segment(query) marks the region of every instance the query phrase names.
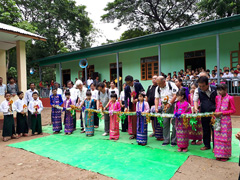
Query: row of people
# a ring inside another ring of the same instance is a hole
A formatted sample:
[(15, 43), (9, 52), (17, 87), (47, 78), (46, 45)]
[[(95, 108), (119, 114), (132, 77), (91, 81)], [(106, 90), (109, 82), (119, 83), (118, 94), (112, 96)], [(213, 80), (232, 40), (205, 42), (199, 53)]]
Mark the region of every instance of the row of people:
[[(42, 134), (41, 113), (43, 109), (42, 101), (40, 100), (39, 99), (38, 94), (37, 92), (33, 92), (32, 96), (33, 98), (27, 106), (27, 104), (23, 97), (24, 97), (24, 93), (20, 90), (17, 94), (19, 98), (19, 99), (14, 102), (11, 99), (12, 95), (6, 91), (5, 95), (5, 99), (1, 104), (0, 109), (1, 113), (2, 111), (4, 116), (3, 131), (2, 135), (3, 137), (3, 141), (7, 141), (10, 139), (14, 139), (18, 138), (22, 136), (28, 136), (29, 127), (29, 123), (27, 121), (27, 113), (28, 116), (31, 120), (31, 125), (32, 133), (33, 135)], [(16, 131), (15, 129), (15, 125), (14, 118), (13, 114), (15, 110), (17, 113), (17, 122)], [(30, 113), (29, 115), (28, 110)]]
[[(124, 96), (120, 104), (116, 94), (111, 92), (105, 87), (104, 83), (99, 83), (97, 87), (99, 91), (95, 93), (96, 99), (92, 99), (92, 94), (90, 91), (84, 92), (81, 87), (82, 83), (80, 81), (75, 84), (78, 87), (81, 94), (78, 94), (77, 99), (72, 99), (71, 89), (65, 92), (65, 99), (63, 102), (61, 95), (57, 95), (57, 89), (53, 89), (53, 95), (50, 97), (53, 109), (52, 116), (53, 129), (55, 133), (59, 133), (62, 129), (61, 112), (62, 111), (55, 107), (64, 103), (65, 110), (66, 112), (64, 120), (66, 134), (71, 134), (74, 130), (73, 112), (68, 111), (66, 108), (75, 103), (80, 107), (100, 109), (101, 106), (110, 111), (120, 111), (121, 108), (127, 111), (138, 112), (138, 116), (128, 116), (128, 124), (126, 128), (128, 133), (132, 135), (130, 139), (137, 138), (137, 142), (141, 145), (146, 145), (147, 141), (147, 127), (146, 118), (140, 115), (140, 112), (149, 112), (151, 106), (155, 106), (155, 112), (158, 112), (159, 101), (160, 99), (167, 113), (175, 113), (180, 111), (181, 114), (200, 111), (198, 107), (200, 101), (200, 108), (201, 112), (209, 112), (218, 111), (214, 116), (222, 118), (221, 131), (214, 133), (218, 138), (214, 140), (215, 144), (214, 152), (218, 159), (225, 161), (231, 156), (231, 152), (229, 151), (231, 144), (231, 124), (230, 113), (234, 113), (235, 109), (233, 98), (227, 94), (226, 86), (222, 85), (219, 90), (224, 92), (217, 97), (217, 90), (215, 86), (210, 86), (208, 83), (208, 79), (205, 75), (199, 78), (199, 88), (195, 86), (195, 90), (188, 96), (186, 94), (186, 89), (182, 88), (179, 90), (175, 83), (167, 82), (165, 78), (161, 76), (156, 78), (157, 87), (155, 87), (154, 104), (149, 105), (148, 103), (150, 99), (146, 99), (142, 85), (138, 82), (134, 82), (132, 76), (128, 76), (125, 78), (126, 86), (124, 89)], [(177, 119), (163, 118), (163, 128), (159, 128), (159, 124), (156, 119), (153, 119), (155, 135), (158, 140), (164, 140), (163, 145), (167, 145), (171, 142), (171, 146), (179, 145), (179, 151), (187, 151), (188, 142), (190, 132), (186, 133), (189, 129), (183, 131), (184, 127), (183, 121)], [(199, 123), (200, 119), (198, 121), (198, 135), (194, 135), (195, 139), (193, 139), (192, 144), (201, 144), (201, 124), (203, 129), (203, 141), (205, 146), (200, 149), (206, 150), (211, 148), (210, 144), (211, 138), (211, 127), (209, 118), (201, 118), (201, 123)], [(41, 109), (35, 107), (42, 107), (35, 91), (32, 96), (34, 97), (28, 107), (31, 114), (31, 122), (33, 123), (31, 127), (37, 129), (32, 132), (35, 134), (42, 134), (41, 130), (39, 126), (39, 117)], [(115, 114), (104, 114), (104, 135), (108, 135), (110, 128), (110, 139), (119, 139), (119, 125), (117, 122)], [(82, 115), (83, 127), (85, 127), (86, 134), (89, 136), (93, 135), (94, 129), (94, 125), (93, 114), (84, 111)], [(6, 106), (4, 117), (12, 114), (14, 106), (10, 108), (11, 105), (9, 96), (11, 94), (6, 94), (6, 99), (5, 106), (2, 102), (2, 111)], [(189, 97), (192, 102), (194, 107), (186, 106), (185, 100)], [(172, 121), (172, 135), (170, 141), (170, 121)], [(8, 128), (4, 124), (4, 137), (6, 137), (5, 133)], [(223, 137), (227, 137), (225, 142), (219, 141)], [(13, 131), (9, 134), (10, 135), (15, 138)], [(35, 105), (34, 101), (38, 101), (40, 104)], [(187, 133), (188, 138), (180, 138), (186, 136)], [(184, 106), (187, 111), (184, 111)], [(182, 147), (180, 141), (182, 141)], [(166, 97), (168, 97), (167, 102)]]
[[(192, 105), (192, 108), (188, 108), (189, 112), (193, 111), (197, 112), (200, 111), (198, 107), (200, 103), (202, 113), (203, 112), (210, 112), (215, 111), (216, 107), (216, 103), (217, 89), (213, 86), (209, 86), (207, 77), (203, 77), (199, 79), (200, 85), (200, 89), (194, 84), (192, 87), (191, 93), (188, 97), (189, 101)], [(141, 100), (142, 96), (146, 96), (139, 91), (144, 89), (143, 88), (140, 83), (133, 82), (133, 77), (129, 76), (125, 80), (128, 85), (124, 90), (124, 99), (125, 107), (125, 111), (141, 111), (142, 106), (147, 107), (149, 112), (149, 105), (146, 105)], [(178, 107), (175, 102), (178, 95), (178, 102), (182, 103), (180, 99), (185, 100), (188, 96), (184, 97), (182, 91), (178, 91), (178, 89), (175, 85), (170, 83), (166, 83), (163, 77), (160, 77), (158, 85), (159, 85), (161, 94), (158, 92), (157, 87), (155, 93), (160, 94), (160, 96), (156, 95), (155, 96), (158, 100), (161, 95), (162, 102), (167, 94), (170, 97), (166, 106), (168, 114), (169, 113), (174, 113), (174, 107)], [(202, 138), (202, 133), (204, 138), (204, 147), (200, 150), (206, 150), (211, 148), (210, 144), (211, 138), (211, 129), (210, 122), (209, 118), (198, 119), (197, 128), (197, 132), (192, 132), (188, 128), (189, 134), (189, 138), (193, 139), (192, 144), (201, 144)], [(128, 133), (134, 135), (129, 138), (132, 139), (137, 137), (138, 140), (138, 132), (139, 120), (133, 120), (138, 117), (130, 116), (128, 118)], [(103, 95), (103, 99), (99, 98), (98, 100), (105, 101), (106, 106), (104, 105), (105, 109), (110, 105), (110, 111), (114, 106), (119, 110), (122, 106), (122, 104), (119, 106), (115, 106), (116, 98), (112, 101), (112, 100), (107, 104), (108, 100), (106, 101), (108, 95), (104, 85), (99, 84), (99, 90)], [(163, 145), (169, 144), (170, 140), (170, 119), (164, 117), (163, 141), (164, 139)], [(226, 93), (221, 95), (221, 98), (226, 97), (229, 103), (227, 104), (229, 109), (231, 110), (230, 113), (234, 113), (235, 109), (232, 97), (226, 94), (227, 90), (226, 85), (222, 85), (220, 89)], [(175, 134), (177, 129), (175, 120), (172, 120), (173, 127), (171, 141), (171, 145), (175, 147), (178, 138)], [(109, 124), (108, 118), (104, 117), (105, 123), (105, 136), (108, 132), (106, 130)], [(222, 155), (221, 160), (225, 160), (229, 157), (229, 152)], [(179, 151), (187, 151), (187, 148), (180, 148)], [(221, 116), (221, 112), (217, 112), (216, 117)], [(157, 134), (156, 131), (160, 127), (155, 126), (155, 134)], [(114, 133), (118, 127), (118, 126), (112, 130)], [(216, 146), (218, 150), (224, 148)], [(136, 105), (129, 106), (131, 102)], [(217, 111), (225, 111), (221, 109), (217, 109)], [(144, 126), (143, 125), (141, 129), (143, 133)], [(221, 136), (226, 136), (221, 134), (215, 133)], [(186, 94), (186, 90), (184, 88), (184, 94)], [(158, 124), (155, 120), (153, 124)], [(181, 121), (177, 121), (178, 126)], [(175, 108), (175, 112), (179, 110)], [(163, 138), (158, 138), (156, 139), (160, 140)], [(173, 97), (174, 93), (177, 96)], [(178, 108), (182, 110), (184, 108)], [(110, 119), (110, 125), (112, 122)], [(180, 132), (184, 132), (181, 129)], [(227, 146), (226, 149), (230, 149)], [(202, 130), (202, 125), (203, 127), (203, 133)], [(111, 132), (111, 127), (110, 129), (110, 134)], [(148, 136), (143, 136), (146, 138)], [(146, 143), (141, 143), (144, 145)], [(131, 95), (134, 94), (134, 97)]]

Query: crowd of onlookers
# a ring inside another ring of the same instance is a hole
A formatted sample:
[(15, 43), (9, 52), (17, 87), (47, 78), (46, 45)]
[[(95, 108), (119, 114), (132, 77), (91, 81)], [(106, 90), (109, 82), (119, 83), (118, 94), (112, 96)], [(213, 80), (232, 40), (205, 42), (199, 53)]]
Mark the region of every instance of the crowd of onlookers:
[[(184, 86), (190, 86), (191, 83), (196, 81), (199, 79), (201, 71), (207, 73), (207, 75), (209, 79), (209, 83), (212, 85), (216, 85), (217, 83), (217, 74), (218, 74), (217, 70), (217, 66), (216, 65), (212, 71), (211, 71), (208, 69), (206, 70), (202, 68), (199, 68), (194, 70), (186, 69), (186, 71), (183, 70), (183, 69), (178, 72), (176, 71), (173, 72), (173, 74), (171, 73), (166, 74), (162, 73), (162, 74), (166, 79), (167, 81), (171, 81), (177, 83), (180, 81)], [(229, 93), (239, 93), (240, 70), (240, 64), (238, 64), (236, 70), (234, 68), (224, 67), (225, 68), (219, 70), (220, 78), (220, 83), (223, 84), (227, 84)]]

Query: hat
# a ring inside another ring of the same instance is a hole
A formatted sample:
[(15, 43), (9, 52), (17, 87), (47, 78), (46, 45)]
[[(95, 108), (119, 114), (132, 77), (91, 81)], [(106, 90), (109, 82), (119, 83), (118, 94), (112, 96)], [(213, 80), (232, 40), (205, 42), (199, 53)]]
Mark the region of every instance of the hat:
[(233, 72), (238, 74), (239, 72), (236, 70)]

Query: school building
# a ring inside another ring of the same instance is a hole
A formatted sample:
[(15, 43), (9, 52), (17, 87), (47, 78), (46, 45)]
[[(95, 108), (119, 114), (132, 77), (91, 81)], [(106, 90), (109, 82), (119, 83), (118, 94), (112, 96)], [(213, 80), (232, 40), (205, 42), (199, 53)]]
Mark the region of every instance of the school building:
[(226, 66), (232, 68), (236, 68), (236, 66), (240, 61), (240, 15), (230, 17), (211, 21), (153, 34), (127, 40), (111, 44), (90, 48), (58, 55), (52, 56), (37, 60), (35, 61), (40, 63), (40, 66), (55, 65), (57, 77), (56, 81), (66, 85), (66, 81), (71, 79), (73, 81), (77, 78), (82, 79), (85, 75), (85, 69), (79, 68), (79, 61), (86, 58), (88, 62), (87, 75), (92, 77), (99, 76), (101, 81), (105, 79), (108, 81), (114, 80), (121, 76), (124, 81), (124, 77), (131, 74), (135, 79), (139, 79), (145, 88), (151, 84), (152, 75), (162, 72), (166, 74), (170, 72), (177, 71), (188, 68), (193, 69), (200, 67), (212, 70), (217, 64), (219, 69)]

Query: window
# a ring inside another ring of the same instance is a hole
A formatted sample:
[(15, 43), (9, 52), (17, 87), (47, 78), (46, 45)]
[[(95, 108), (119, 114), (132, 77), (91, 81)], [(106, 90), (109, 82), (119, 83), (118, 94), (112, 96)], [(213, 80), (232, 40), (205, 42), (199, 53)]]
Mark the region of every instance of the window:
[(205, 50), (200, 50), (196, 51), (186, 52), (184, 53), (185, 65), (185, 70), (188, 69), (190, 70), (194, 70), (200, 68), (206, 69), (205, 52)]
[(240, 64), (240, 42), (239, 45), (239, 50), (233, 51), (230, 52), (230, 64), (231, 68), (237, 69), (236, 68), (237, 64)]
[(153, 75), (158, 75), (158, 56), (152, 56), (154, 57), (149, 57), (141, 58), (141, 80), (151, 80)]

